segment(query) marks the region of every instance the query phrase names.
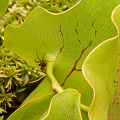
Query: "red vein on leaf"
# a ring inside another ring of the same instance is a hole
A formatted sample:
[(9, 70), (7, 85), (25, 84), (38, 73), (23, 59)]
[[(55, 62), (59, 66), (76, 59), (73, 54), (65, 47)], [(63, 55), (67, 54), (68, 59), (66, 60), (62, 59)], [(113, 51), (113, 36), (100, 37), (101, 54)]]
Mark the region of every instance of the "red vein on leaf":
[(94, 27), (94, 22), (92, 22), (92, 27)]
[(60, 31), (58, 32), (60, 32), (62, 37), (63, 37), (63, 32), (62, 34), (61, 26), (58, 27), (60, 27)]
[(78, 20), (76, 26), (78, 27)]
[[(77, 29), (75, 29), (75, 32), (77, 34), (78, 40), (79, 43), (81, 44), (81, 42), (78, 35), (78, 30)], [(76, 22), (76, 27), (78, 27), (78, 21)], [(76, 14), (77, 15), (77, 14)], [(76, 17), (77, 17), (77, 16)]]
[(61, 53), (63, 48), (64, 48), (64, 44), (60, 49), (59, 55)]
[(78, 37), (78, 41), (81, 45), (81, 42), (79, 38)]
[(96, 30), (95, 33), (95, 37), (97, 33), (97, 32)]
[(46, 45), (44, 41), (43, 43), (45, 45)]
[(64, 85), (67, 79), (75, 70), (78, 71), (82, 71), (82, 69), (77, 69), (76, 66), (78, 62), (81, 58), (83, 54), (92, 43), (92, 41), (90, 41), (89, 45), (84, 49), (82, 51), (78, 59), (76, 60), (74, 65), (72, 69), (65, 79), (61, 85), (62, 87)]
[(63, 33), (61, 29), (61, 26), (58, 27), (60, 27), (60, 31), (59, 31), (61, 34), (63, 42), (63, 45), (60, 49), (59, 55), (61, 53), (64, 47), (64, 42)]
[(77, 29), (76, 28), (75, 31), (77, 35), (78, 33)]

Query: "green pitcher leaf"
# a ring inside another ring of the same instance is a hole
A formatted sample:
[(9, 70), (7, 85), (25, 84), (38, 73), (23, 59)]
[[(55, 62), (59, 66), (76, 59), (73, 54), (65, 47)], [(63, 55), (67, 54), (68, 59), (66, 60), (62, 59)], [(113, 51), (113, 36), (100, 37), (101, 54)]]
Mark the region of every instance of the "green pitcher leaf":
[(37, 120), (42, 116), (44, 116), (44, 112), (45, 114), (47, 109), (48, 109), (50, 102), (51, 98), (54, 96), (54, 92), (53, 92), (49, 93), (49, 94), (36, 99), (32, 101), (27, 103), (28, 104), (25, 104), (13, 113), (8, 119), (9, 120)]
[(81, 120), (80, 104), (80, 96), (79, 92), (75, 91), (77, 90), (70, 89), (68, 89), (64, 91), (63, 92), (58, 94), (53, 97), (51, 101), (49, 110), (47, 114), (42, 120)]
[(0, 15), (4, 13), (5, 13), (5, 12), (7, 9), (8, 4), (9, 0), (0, 0)]
[(90, 120), (107, 120), (107, 116), (109, 108), (109, 107), (111, 104), (113, 99), (115, 87), (115, 85), (114, 81), (116, 81), (117, 60), (118, 50), (118, 44), (117, 39), (114, 39), (107, 41), (103, 43), (93, 50), (90, 54), (85, 61), (83, 65), (83, 73), (85, 77), (90, 83), (94, 90), (94, 97), (93, 102), (90, 109), (89, 114)]
[[(105, 41), (95, 48), (88, 56), (83, 64), (82, 71), (84, 75), (84, 76), (88, 81), (90, 83), (94, 90), (94, 96), (93, 101), (90, 108), (89, 113), (89, 119), (92, 120), (107, 120), (108, 118), (108, 114), (110, 107), (114, 101), (113, 100), (115, 92), (115, 88), (117, 89), (116, 91), (119, 92), (120, 86), (118, 88), (118, 83), (116, 88), (117, 74), (118, 56), (119, 52), (120, 40), (119, 33), (118, 36), (111, 39)], [(113, 11), (112, 18), (118, 28), (120, 28), (120, 24), (118, 24), (120, 19), (120, 15), (119, 10), (120, 12), (120, 5), (118, 8)], [(113, 114), (115, 115), (114, 113), (118, 112), (119, 109), (120, 111), (119, 104), (116, 108), (116, 110), (113, 108), (111, 108), (111, 114)], [(116, 120), (120, 119), (120, 115), (118, 115), (116, 114), (118, 116), (114, 116), (119, 119), (114, 119), (115, 120)], [(112, 116), (109, 120), (113, 120), (113, 118)], [(115, 96), (116, 98), (116, 95)]]
[(27, 103), (28, 102), (40, 97), (49, 93), (52, 91), (52, 86), (51, 82), (47, 76), (37, 87), (25, 100), (22, 104), (23, 105)]
[(111, 106), (110, 107), (109, 113), (108, 116), (108, 120), (119, 120), (120, 118), (120, 56), (119, 54), (118, 68), (117, 72), (118, 80), (113, 82), (117, 83), (116, 84), (116, 88), (114, 94), (114, 98)]
[[(120, 2), (119, 0), (114, 0), (116, 1), (110, 0), (106, 1), (102, 0), (97, 1), (93, 0), (82, 0), (76, 5), (71, 9), (65, 12), (58, 14), (54, 14), (47, 11), (42, 8), (38, 7), (39, 8), (34, 9), (27, 19), (21, 26), (17, 27), (12, 26), (8, 25), (5, 31), (5, 47), (11, 50), (20, 56), (25, 60), (34, 66), (43, 70), (47, 69), (43, 67), (43, 63), (41, 67), (40, 61), (44, 58), (45, 63), (49, 62), (50, 56), (51, 55), (56, 57), (56, 62), (54, 68), (54, 75), (63, 88), (73, 88), (77, 90), (81, 93), (81, 102), (88, 106), (90, 105), (93, 97), (93, 89), (85, 79), (82, 74), (82, 66), (83, 62), (91, 50), (104, 40), (111, 38), (117, 35), (117, 30), (111, 20), (111, 12)], [(82, 112), (83, 119), (87, 120), (87, 114), (84, 112)]]
[[(114, 98), (111, 106), (110, 107), (108, 118), (108, 120), (119, 120), (120, 118), (120, 113), (119, 115), (120, 111), (120, 55), (119, 53), (118, 61), (117, 76), (117, 80), (113, 82), (117, 83), (116, 84), (116, 86), (114, 94)], [(119, 14), (120, 9), (120, 5), (116, 7), (113, 12), (113, 19), (119, 30), (120, 30), (120, 12)], [(120, 43), (119, 44), (120, 46)]]

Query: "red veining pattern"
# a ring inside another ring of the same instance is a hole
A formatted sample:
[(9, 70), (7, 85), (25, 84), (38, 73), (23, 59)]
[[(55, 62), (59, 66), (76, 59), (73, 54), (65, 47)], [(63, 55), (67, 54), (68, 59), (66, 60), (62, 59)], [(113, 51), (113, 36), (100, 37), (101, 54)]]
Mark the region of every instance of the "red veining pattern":
[(75, 31), (77, 35), (78, 33), (77, 29), (76, 28)]
[(59, 55), (61, 53), (63, 48), (64, 48), (64, 44), (60, 49)]
[(92, 27), (94, 27), (94, 22), (92, 22)]
[(96, 30), (95, 33), (95, 37), (97, 33), (97, 32)]
[(78, 41), (81, 45), (81, 42), (79, 38), (78, 37)]
[(61, 26), (58, 27), (60, 27), (60, 31), (58, 32), (60, 32), (62, 37), (63, 37), (63, 34), (61, 30)]
[(81, 58), (83, 54), (92, 43), (92, 41), (90, 41), (89, 45), (84, 49), (82, 51), (78, 59), (76, 60), (74, 65), (72, 69), (68, 75), (66, 77), (61, 86), (63, 86), (65, 83), (67, 79), (75, 70), (78, 71), (82, 71), (82, 69), (77, 69), (76, 66), (78, 62)]
[[(63, 42), (63, 45), (60, 49), (59, 55), (61, 53), (64, 47), (64, 40), (63, 33), (61, 29), (61, 26), (58, 27), (60, 27), (60, 31), (59, 31), (61, 34)], [(57, 55), (57, 57), (58, 57), (58, 56)]]

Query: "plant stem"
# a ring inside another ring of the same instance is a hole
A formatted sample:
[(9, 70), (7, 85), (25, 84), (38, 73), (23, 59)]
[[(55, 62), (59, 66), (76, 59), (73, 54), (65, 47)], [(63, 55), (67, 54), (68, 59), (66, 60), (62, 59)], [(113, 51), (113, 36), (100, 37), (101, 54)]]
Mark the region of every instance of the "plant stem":
[[(60, 93), (64, 91), (64, 90), (57, 81), (53, 74), (53, 70), (55, 62), (55, 58), (51, 56), (52, 60), (50, 59), (51, 62), (48, 62), (47, 65), (47, 71), (46, 72), (52, 83), (52, 86), (53, 90), (54, 90), (58, 93)], [(81, 103), (80, 102), (80, 107), (83, 111), (88, 112), (89, 111), (89, 107)]]
[(80, 104), (81, 111), (82, 110), (86, 112), (90, 111), (89, 110), (89, 107), (81, 103)]
[(53, 57), (52, 61), (47, 63), (47, 71), (46, 72), (52, 83), (52, 87), (54, 91), (55, 90), (58, 94), (59, 93), (63, 92), (64, 89), (60, 86), (53, 74), (53, 69), (55, 62), (55, 58), (53, 56), (52, 59)]

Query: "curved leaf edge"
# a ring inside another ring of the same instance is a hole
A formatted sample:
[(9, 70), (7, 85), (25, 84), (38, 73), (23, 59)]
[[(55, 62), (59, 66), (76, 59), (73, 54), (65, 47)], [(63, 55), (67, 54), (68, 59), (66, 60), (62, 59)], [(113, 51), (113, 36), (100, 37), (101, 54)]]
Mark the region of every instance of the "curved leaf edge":
[(9, 120), (10, 117), (17, 112), (17, 111), (25, 106), (30, 103), (34, 101), (42, 98), (53, 93), (53, 89), (51, 92), (42, 96), (28, 102), (24, 104), (12, 113), (7, 119), (8, 120)]
[(95, 90), (93, 86), (87, 78), (85, 74), (84, 73), (84, 64), (91, 54), (103, 44), (111, 40), (115, 39), (119, 37), (119, 29), (115, 22), (114, 21), (113, 16), (115, 11), (119, 6), (120, 8), (120, 5), (116, 6), (113, 10), (111, 15), (111, 19), (113, 23), (117, 29), (118, 33), (118, 35), (112, 38), (106, 40), (101, 43), (92, 50), (88, 55), (84, 61), (82, 67), (82, 73), (84, 77), (90, 85), (92, 88), (94, 92), (93, 99), (90, 106), (88, 113), (88, 117), (89, 117), (89, 113), (94, 102), (95, 94)]
[(46, 117), (47, 119), (48, 114), (49, 115), (51, 107), (52, 102), (55, 97), (64, 92), (68, 90), (72, 90), (77, 92), (79, 95), (79, 97), (78, 108), (81, 120), (82, 120), (82, 118), (80, 106), (80, 102), (81, 94), (75, 89), (70, 88), (66, 89), (62, 92), (61, 93), (57, 93), (51, 100), (49, 108), (47, 113), (44, 117), (44, 118), (41, 119), (44, 120)]
[[(14, 28), (18, 28), (24, 25), (33, 12), (37, 9), (40, 9), (45, 11), (49, 14), (54, 15), (60, 15), (65, 13), (69, 11), (76, 6), (82, 1), (80, 0), (78, 2), (70, 8), (65, 11), (64, 11), (60, 13), (53, 13), (49, 11), (42, 7), (39, 7), (39, 6), (33, 9), (30, 13), (22, 24), (18, 26), (16, 26), (9, 24), (7, 25), (4, 31), (4, 44), (5, 48), (8, 48), (6, 49), (13, 51), (11, 52), (15, 53), (13, 50), (9, 49), (6, 45), (6, 38), (7, 30), (9, 26)], [(29, 64), (33, 66), (30, 62)], [(20, 55), (18, 56), (22, 58)], [(35, 66), (34, 65), (34, 67), (35, 67)]]
[[(51, 12), (44, 8), (39, 6), (34, 8), (30, 13), (22, 24), (18, 26), (13, 26), (15, 25), (8, 24), (5, 29), (5, 31), (8, 26), (12, 26), (12, 27), (16, 28), (20, 27), (24, 24), (31, 14), (31, 13), (37, 9), (42, 9), (48, 13), (52, 15), (58, 15), (63, 14), (70, 10), (76, 6), (82, 1), (80, 0), (77, 2), (77, 3), (70, 8), (65, 11), (64, 11), (60, 13), (55, 13)], [(5, 35), (4, 34), (4, 36), (5, 36)]]
[(0, 15), (3, 15), (7, 10), (10, 0), (8, 0), (4, 10), (1, 12), (0, 10)]

